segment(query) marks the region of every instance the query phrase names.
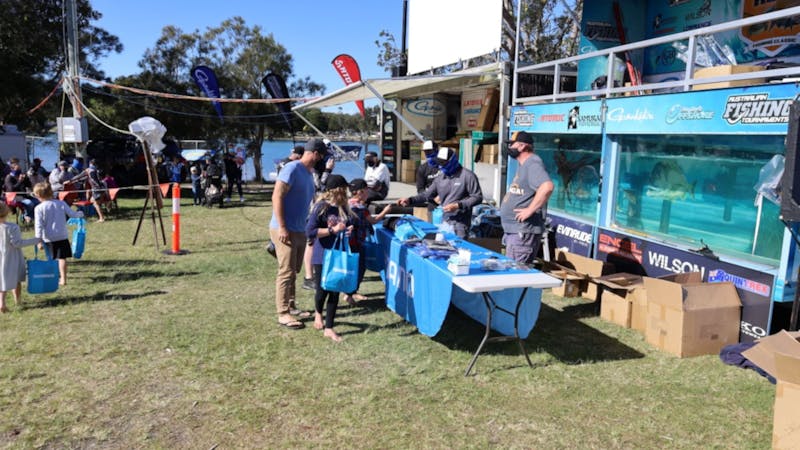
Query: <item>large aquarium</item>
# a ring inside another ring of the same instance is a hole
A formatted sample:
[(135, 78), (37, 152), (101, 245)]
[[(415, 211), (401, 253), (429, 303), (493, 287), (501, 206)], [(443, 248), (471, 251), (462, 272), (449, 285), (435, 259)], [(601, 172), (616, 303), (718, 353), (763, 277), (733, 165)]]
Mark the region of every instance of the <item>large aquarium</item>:
[(598, 195), (600, 180), (601, 136), (596, 135), (535, 134), (535, 151), (542, 159), (555, 187), (548, 204), (548, 210), (562, 212), (594, 223), (598, 206)]
[(620, 156), (613, 220), (616, 226), (649, 236), (683, 243), (692, 248), (699, 249), (706, 247), (716, 254), (726, 254), (757, 262), (773, 263), (779, 260), (784, 227), (778, 216), (780, 207), (765, 199), (758, 202), (756, 189), (761, 171), (776, 154), (784, 154), (784, 137), (765, 135), (706, 136), (698, 135), (619, 135), (613, 137), (619, 146)]

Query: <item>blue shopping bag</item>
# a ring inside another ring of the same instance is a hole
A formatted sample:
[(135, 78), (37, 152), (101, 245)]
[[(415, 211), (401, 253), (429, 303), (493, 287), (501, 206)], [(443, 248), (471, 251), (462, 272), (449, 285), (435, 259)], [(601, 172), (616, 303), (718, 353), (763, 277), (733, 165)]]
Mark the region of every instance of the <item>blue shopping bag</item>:
[(86, 234), (85, 225), (85, 218), (70, 218), (67, 224), (76, 226), (72, 233), (71, 247), (73, 257), (77, 259), (81, 258), (84, 251)]
[(359, 254), (351, 251), (347, 237), (343, 237), (344, 232), (337, 235), (334, 245), (331, 249), (325, 249), (324, 254), (320, 285), (322, 289), (329, 291), (349, 293), (357, 290), (358, 277)]
[(441, 206), (437, 206), (432, 212), (432, 218), (431, 220), (432, 224), (437, 225), (441, 224), (443, 220), (443, 209)]
[(35, 247), (35, 255), (33, 260), (27, 260), (27, 292), (31, 294), (52, 293), (58, 290), (59, 276), (58, 261), (49, 258), (42, 260), (38, 259), (38, 248)]

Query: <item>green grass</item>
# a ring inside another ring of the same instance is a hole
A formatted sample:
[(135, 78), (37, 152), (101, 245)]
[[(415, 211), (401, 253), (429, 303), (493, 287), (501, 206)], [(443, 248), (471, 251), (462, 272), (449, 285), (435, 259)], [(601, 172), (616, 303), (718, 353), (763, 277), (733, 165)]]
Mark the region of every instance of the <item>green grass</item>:
[[(425, 337), (383, 306), (383, 287), (376, 274), (369, 272), (361, 291), (370, 297), (356, 308), (341, 307), (337, 328), (346, 340), (337, 346), (311, 327), (296, 332), (277, 326), (274, 305), (275, 261), (264, 251), (270, 214), (269, 191), (251, 192), (247, 203), (219, 210), (191, 206), (184, 189), (181, 247), (191, 252), (184, 256), (167, 256), (156, 250), (151, 218), (145, 217), (136, 246), (131, 245), (143, 202), (139, 199), (121, 199), (119, 211), (103, 224), (89, 223), (85, 256), (69, 263), (69, 285), (50, 295), (23, 295), (24, 305), (0, 317), (0, 446), (8, 448), (283, 448), (312, 447), (363, 448), (769, 448), (774, 387), (753, 372), (723, 365), (715, 355), (681, 360), (651, 348), (638, 333), (601, 321), (585, 300), (556, 298), (546, 292), (541, 317), (526, 343), (536, 368), (529, 368), (513, 343), (491, 344), (477, 362), (477, 374), (466, 378), (462, 374), (483, 333), (480, 325), (452, 310), (437, 338)], [(312, 309), (312, 292), (298, 289), (300, 307)], [(162, 212), (169, 245), (171, 216), (168, 200)]]

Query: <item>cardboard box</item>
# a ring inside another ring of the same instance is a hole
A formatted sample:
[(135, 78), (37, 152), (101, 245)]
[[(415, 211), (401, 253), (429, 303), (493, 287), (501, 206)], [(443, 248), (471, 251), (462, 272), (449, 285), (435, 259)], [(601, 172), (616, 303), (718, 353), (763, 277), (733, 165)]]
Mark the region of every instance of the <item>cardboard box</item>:
[(588, 283), (587, 277), (569, 270), (554, 270), (547, 273), (550, 275), (563, 280), (561, 285), (556, 287), (551, 288), (551, 292), (555, 295), (563, 297), (579, 297)]
[(618, 273), (595, 278), (594, 282), (602, 286), (601, 303), (600, 315), (603, 319), (627, 328), (632, 328), (633, 307), (635, 300), (642, 297), (646, 298), (644, 294), (644, 284), (641, 276), (627, 273)]
[(499, 144), (483, 144), (481, 147), (481, 155), (480, 162), (491, 164), (497, 164), (498, 160), (499, 150)]
[(588, 280), (581, 294), (585, 298), (592, 300), (599, 300), (598, 296), (599, 290), (597, 284), (592, 281), (592, 279), (605, 275), (613, 273), (614, 267), (612, 264), (561, 250), (556, 253), (556, 263), (563, 267), (571, 269), (585, 276)]
[(692, 281), (700, 276), (698, 272), (693, 274), (682, 274), (662, 279), (645, 277), (644, 282), (647, 298), (647, 319), (645, 337), (647, 342), (660, 349), (680, 357), (688, 357), (709, 354), (717, 354), (726, 345), (738, 343), (741, 312), (741, 303), (735, 287), (732, 283), (701, 283)]
[(497, 121), (499, 98), (499, 89), (490, 89), (486, 96), (484, 98), (480, 113), (478, 119), (478, 130), (491, 131)]
[(400, 178), (402, 182), (407, 183), (415, 183), (416, 179), (416, 172), (419, 162), (415, 160), (407, 159), (401, 159), (401, 167)]
[(499, 93), (497, 89), (493, 88), (481, 88), (463, 91), (461, 95), (461, 121), (459, 130), (462, 132), (473, 131), (491, 131), (494, 125), (498, 111)]
[(800, 378), (800, 332), (791, 332), (782, 331), (759, 340), (755, 345), (741, 354), (777, 379), (776, 393), (774, 406), (773, 429), (773, 436), (772, 445), (774, 449), (796, 449), (800, 440)]
[(418, 218), (427, 222), (431, 223), (432, 221), (431, 212), (426, 205), (422, 207), (413, 207), (413, 215)]
[[(408, 120), (410, 124), (424, 135), (425, 139), (432, 139), (436, 141), (440, 141), (446, 138), (447, 128), (447, 112), (446, 110), (447, 100), (446, 96), (439, 94), (432, 94), (432, 95), (410, 99), (404, 99), (402, 102), (402, 114)], [(416, 140), (417, 136), (402, 121), (397, 121), (397, 125), (401, 130), (400, 136), (402, 140)]]
[[(723, 65), (699, 69), (695, 70), (694, 79), (717, 77), (728, 75), (758, 71), (764, 70), (763, 66), (741, 65)], [(694, 85), (692, 86), (692, 90), (704, 90), (721, 88), (762, 84), (766, 82), (764, 78), (754, 78), (756, 79), (740, 80)]]

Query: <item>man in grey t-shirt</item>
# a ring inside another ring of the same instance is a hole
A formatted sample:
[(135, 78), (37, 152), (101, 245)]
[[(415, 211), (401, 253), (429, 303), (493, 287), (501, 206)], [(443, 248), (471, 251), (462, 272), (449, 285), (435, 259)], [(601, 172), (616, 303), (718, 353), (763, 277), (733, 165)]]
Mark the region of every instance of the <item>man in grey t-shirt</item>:
[(501, 221), (504, 231), (504, 241), (506, 248), (506, 255), (516, 261), (528, 264), (533, 263), (539, 251), (542, 235), (544, 231), (545, 209), (548, 200), (554, 189), (554, 185), (546, 171), (541, 158), (534, 153), (532, 136), (523, 130), (512, 134), (508, 149), (508, 155), (517, 160), (519, 165), (515, 176), (501, 204)]

